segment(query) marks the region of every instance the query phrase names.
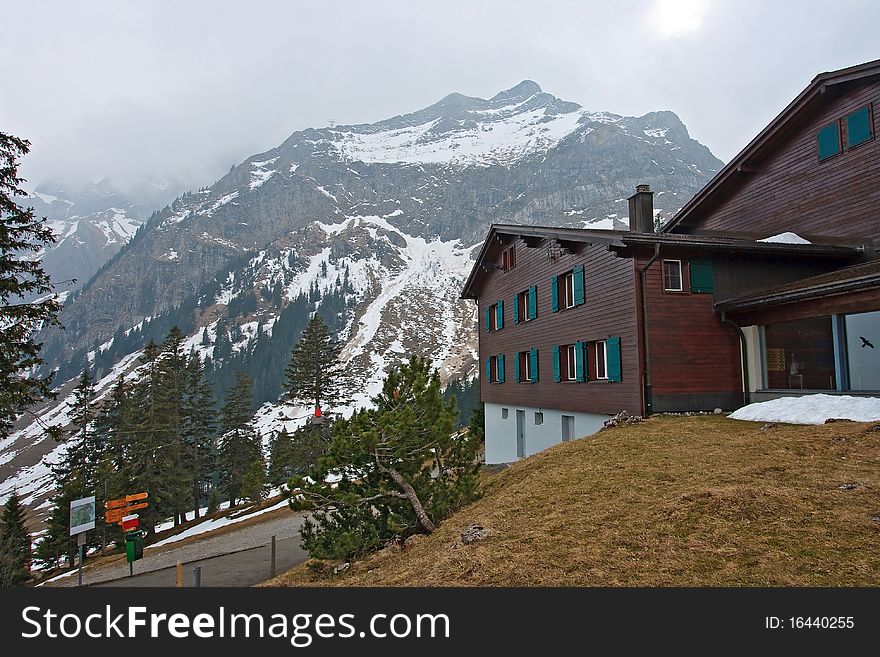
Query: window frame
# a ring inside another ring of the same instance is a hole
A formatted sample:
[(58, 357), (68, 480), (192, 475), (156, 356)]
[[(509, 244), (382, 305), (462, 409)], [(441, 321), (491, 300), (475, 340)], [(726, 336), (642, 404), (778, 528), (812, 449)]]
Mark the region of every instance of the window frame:
[(517, 354), (519, 362), (519, 383), (532, 383), (532, 379), (530, 351), (522, 351)]
[(520, 323), (531, 321), (529, 310), (529, 289), (519, 292), (517, 295), (518, 321)]
[(562, 293), (563, 298), (561, 301), (560, 305), (562, 309), (569, 309), (575, 307), (574, 296), (574, 273), (572, 269), (562, 275), (563, 281), (562, 289), (563, 295)]
[[(565, 371), (560, 373), (565, 375), (562, 381), (577, 381), (577, 350), (576, 346), (573, 342), (572, 344), (563, 345), (565, 348)], [(559, 370), (563, 370), (561, 366)], [(562, 356), (562, 351), (559, 352)]]
[[(607, 357), (607, 340), (599, 340), (594, 342), (593, 341), (593, 346), (596, 380), (604, 381), (608, 380)], [(599, 366), (601, 361), (602, 366), (601, 375)]]
[(501, 256), (501, 269), (506, 272), (510, 271), (516, 267), (516, 257), (515, 244), (503, 249)]
[[(686, 292), (683, 286), (684, 280), (684, 268), (682, 260), (672, 258), (668, 259), (664, 258), (662, 261), (663, 292), (671, 292), (675, 293)], [(678, 267), (678, 281), (679, 287), (677, 288), (668, 287), (667, 266), (673, 263), (677, 263)]]

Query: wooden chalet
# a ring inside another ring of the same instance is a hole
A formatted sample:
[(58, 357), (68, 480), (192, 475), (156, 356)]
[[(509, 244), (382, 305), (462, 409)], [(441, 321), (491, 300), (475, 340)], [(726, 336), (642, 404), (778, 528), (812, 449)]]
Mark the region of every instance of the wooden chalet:
[(510, 462), (556, 443), (596, 432), (607, 418), (623, 410), (640, 415), (668, 411), (733, 409), (752, 401), (809, 391), (861, 394), (880, 391), (880, 269), (875, 251), (880, 242), (880, 167), (875, 131), (880, 93), (880, 61), (820, 75), (659, 232), (654, 232), (652, 192), (643, 184), (630, 199), (630, 231), (493, 225), (461, 294), (478, 302), (480, 325), (481, 398), (486, 403), (486, 462)]

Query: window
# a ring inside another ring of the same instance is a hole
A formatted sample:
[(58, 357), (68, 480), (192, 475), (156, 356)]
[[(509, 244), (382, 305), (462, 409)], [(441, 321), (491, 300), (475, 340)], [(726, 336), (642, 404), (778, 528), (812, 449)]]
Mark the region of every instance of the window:
[(565, 359), (564, 380), (576, 380), (576, 371), (577, 357), (575, 345), (567, 345), (564, 356)]
[(516, 259), (515, 244), (506, 249), (502, 253), (502, 269), (505, 271), (509, 271), (516, 267)]
[(553, 312), (557, 312), (561, 309), (565, 309), (584, 304), (585, 300), (585, 279), (583, 266), (578, 266), (572, 270), (551, 278), (551, 306)]
[(821, 128), (818, 132), (817, 136), (819, 161), (822, 161), (840, 153), (841, 149), (839, 125), (837, 120)]
[(771, 389), (791, 389), (836, 390), (836, 379), (832, 317), (825, 317), (788, 321), (765, 326), (764, 331), (765, 362), (766, 368), (766, 384)]
[(503, 314), (503, 301), (499, 301), (496, 303), (491, 305), (486, 309), (485, 322), (486, 332), (490, 332), (502, 329), (504, 324)]
[(709, 261), (690, 261), (690, 289), (692, 293), (714, 293), (714, 270), (713, 263)]
[(843, 319), (846, 338), (847, 368), (849, 376), (849, 389), (861, 391), (868, 390), (880, 390), (880, 311), (846, 315)]
[(509, 409), (507, 408), (502, 408), (501, 411), (501, 415), (502, 419), (508, 419), (509, 415)]
[(663, 260), (663, 269), (664, 291), (683, 291), (682, 282), (682, 268), (680, 260)]
[(870, 140), (872, 136), (871, 115), (871, 105), (867, 105), (847, 115), (845, 119), (847, 138), (847, 148), (851, 148), (857, 146)]
[(505, 368), (504, 357), (503, 353), (498, 355), (489, 356), (486, 360), (486, 368), (487, 378), (489, 383), (504, 383), (505, 377)]
[(586, 356), (586, 343), (582, 342), (578, 342), (573, 344), (556, 346), (554, 348), (554, 379), (557, 382), (572, 381), (583, 381), (587, 380)]
[(607, 359), (607, 346), (605, 340), (594, 342), (593, 355), (594, 353), (596, 379), (607, 379), (606, 361)]
[(526, 321), (529, 321), (537, 318), (537, 294), (536, 287), (533, 286), (521, 292), (514, 297), (513, 315), (515, 324)]
[(568, 273), (563, 276), (563, 293), (562, 302), (564, 308), (569, 308), (574, 306), (574, 278), (573, 273)]
[(543, 423), (544, 417), (543, 412), (537, 411), (536, 411), (534, 415), (534, 421), (535, 425), (542, 425)]
[(514, 354), (514, 362), (515, 380), (519, 383), (536, 383), (538, 380), (538, 351), (535, 347), (528, 351), (518, 352)]
[(618, 382), (622, 380), (620, 337), (607, 337), (609, 338), (588, 343), (589, 365), (589, 371), (594, 375), (596, 380), (612, 382)]

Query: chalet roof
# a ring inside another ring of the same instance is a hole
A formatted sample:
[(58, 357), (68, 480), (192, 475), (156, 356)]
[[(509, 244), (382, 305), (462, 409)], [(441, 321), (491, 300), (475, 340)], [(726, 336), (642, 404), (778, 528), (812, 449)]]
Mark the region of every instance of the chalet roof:
[(710, 180), (695, 196), (690, 199), (674, 217), (661, 228), (661, 232), (670, 233), (698, 216), (706, 204), (714, 198), (718, 193), (732, 185), (737, 184), (740, 176), (751, 171), (749, 167), (750, 161), (773, 147), (774, 140), (783, 133), (792, 120), (811, 110), (817, 103), (821, 103), (827, 94), (848, 84), (880, 75), (880, 59), (858, 65), (817, 75), (807, 87), (737, 155)]
[(754, 292), (735, 298), (716, 303), (716, 309), (725, 312), (736, 312), (769, 307), (797, 301), (801, 301), (866, 289), (880, 287), (880, 259), (869, 262), (844, 268), (831, 272)]
[(854, 258), (864, 253), (864, 247), (846, 245), (794, 244), (756, 241), (718, 236), (645, 233), (613, 230), (492, 224), (461, 293), (461, 298), (478, 298), (474, 288), (481, 274), (489, 273), (491, 266), (484, 261), (491, 247), (497, 243), (507, 244), (519, 238), (534, 246), (544, 241), (556, 240), (563, 248), (579, 244), (603, 245), (620, 257), (630, 257), (637, 248), (664, 245), (688, 249), (722, 251), (732, 253), (772, 253), (796, 256)]

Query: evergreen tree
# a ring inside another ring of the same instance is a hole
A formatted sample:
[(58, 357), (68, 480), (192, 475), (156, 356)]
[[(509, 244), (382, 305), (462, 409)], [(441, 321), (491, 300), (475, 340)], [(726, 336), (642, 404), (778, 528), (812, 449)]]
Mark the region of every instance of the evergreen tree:
[(261, 501), (266, 496), (266, 481), (265, 464), (261, 454), (260, 457), (251, 462), (244, 474), (242, 480), (240, 493), (242, 497), (254, 503)]
[(25, 181), (17, 176), (18, 158), (28, 153), (30, 143), (0, 131), (0, 328), (0, 438), (8, 436), (16, 417), (41, 398), (52, 395), (50, 390), (51, 376), (40, 378), (28, 374), (31, 369), (44, 363), (39, 354), (42, 345), (34, 342), (33, 335), (38, 329), (51, 325), (60, 326), (57, 318), (61, 305), (54, 296), (48, 296), (42, 300), (25, 303), (26, 299), (53, 292), (49, 277), (43, 269), (41, 259), (33, 256), (56, 241), (51, 229), (41, 220), (36, 219), (32, 208), (23, 209), (16, 204), (14, 196), (25, 196), (26, 192), (19, 186)]
[(285, 371), (288, 399), (304, 405), (312, 404), (316, 407), (327, 406), (331, 408), (343, 404), (347, 401), (348, 385), (345, 369), (339, 359), (341, 347), (335, 337), (331, 335), (321, 315), (315, 314), (310, 320), (293, 350), (289, 365)]
[(216, 451), (215, 437), (216, 433), (216, 405), (212, 387), (204, 375), (204, 368), (197, 355), (192, 355), (187, 366), (186, 393), (184, 398), (182, 431), (187, 449), (187, 462), (192, 484), (192, 500), (195, 518), (199, 517), (201, 499), (211, 484), (215, 469)]
[(141, 528), (149, 532), (161, 520), (175, 512), (165, 501), (162, 483), (163, 474), (161, 470), (163, 459), (161, 452), (164, 448), (167, 431), (167, 419), (162, 415), (159, 368), (159, 347), (151, 339), (139, 361), (145, 366), (142, 378), (132, 386), (130, 398), (131, 421), (124, 433), (124, 460), (121, 474), (126, 486), (126, 493), (148, 492), (150, 501), (149, 506), (139, 511)]
[(69, 535), (71, 501), (94, 494), (98, 475), (98, 466), (104, 448), (97, 444), (93, 423), (96, 417), (93, 382), (87, 370), (83, 370), (73, 394), (74, 399), (70, 414), (71, 427), (66, 436), (66, 449), (62, 457), (51, 469), (55, 483), (55, 491), (49, 500), (53, 506), (43, 539), (38, 546), (37, 559), (47, 563), (54, 563), (63, 556), (67, 556), (69, 564), (73, 565), (75, 546)]
[(186, 461), (187, 452), (182, 433), (187, 377), (187, 360), (183, 350), (184, 336), (177, 326), (173, 326), (164, 341), (159, 355), (156, 373), (159, 379), (156, 389), (157, 398), (155, 401), (158, 413), (162, 420), (162, 448), (158, 453), (161, 477), (160, 482), (162, 498), (172, 512), (175, 527), (184, 521), (186, 510), (192, 490), (192, 471)]
[(252, 383), (249, 377), (241, 373), (237, 373), (235, 386), (226, 397), (222, 412), (221, 425), (222, 431), (218, 456), (218, 465), (221, 488), (233, 507), (241, 496), (242, 482), (245, 474), (255, 461), (262, 458), (260, 439), (253, 426), (252, 405)]
[(270, 438), (269, 447), (269, 465), (268, 480), (271, 485), (276, 487), (281, 485), (287, 481), (293, 474), (290, 469), (291, 443), (291, 438), (286, 429), (282, 428), (281, 432), (274, 432)]
[(13, 491), (3, 508), (0, 518), (0, 587), (20, 586), (30, 578), (31, 553), (31, 538), (25, 526), (25, 512), (15, 491)]
[[(441, 395), (439, 377), (427, 358), (412, 357), (408, 363), (389, 373), (384, 382), (382, 392), (372, 400), (375, 407), (359, 411), (349, 420), (336, 420), (329, 452), (310, 473), (308, 478), (294, 477), (288, 486), (301, 488), (303, 495), (290, 503), (297, 508), (311, 508), (311, 517), (305, 519), (301, 531), (304, 548), (316, 558), (345, 558), (367, 551), (395, 538), (402, 538), (417, 532), (432, 533), (438, 522), (477, 496), (477, 442), (466, 433), (453, 433), (457, 412), (454, 401), (444, 402)], [(325, 483), (330, 473), (342, 477), (335, 486)]]

